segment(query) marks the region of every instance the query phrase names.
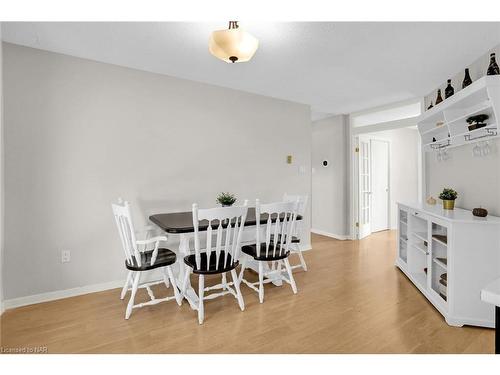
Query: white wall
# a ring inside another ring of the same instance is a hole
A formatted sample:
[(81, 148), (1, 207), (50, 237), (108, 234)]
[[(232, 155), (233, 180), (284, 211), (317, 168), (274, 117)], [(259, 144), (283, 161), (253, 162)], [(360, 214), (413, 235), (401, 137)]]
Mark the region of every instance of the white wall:
[(390, 176), (390, 221), (391, 229), (397, 229), (397, 202), (406, 202), (410, 203), (418, 201), (418, 157), (420, 150), (418, 142), (419, 135), (417, 129), (407, 128), (402, 128), (367, 134), (369, 136), (378, 139), (386, 140), (390, 142), (390, 166), (389, 170)]
[[(4, 149), (3, 132), (4, 132), (3, 117), (3, 57), (1, 41), (2, 39), (2, 32), (1, 34), (2, 25), (0, 21), (0, 315), (4, 309), (4, 289), (3, 277), (4, 273), (3, 269), (4, 249), (4, 167), (3, 169), (4, 161)], [(1, 331), (1, 322), (0, 324), (0, 333)]]
[[(473, 157), (472, 152), (473, 144), (449, 149), (450, 159), (445, 161), (437, 161), (435, 153), (425, 153), (425, 171), (426, 183), (425, 190), (426, 196), (432, 196), (436, 199), (444, 187), (451, 187), (459, 192), (459, 197), (456, 202), (456, 206), (470, 210), (481, 205), (489, 210), (489, 214), (500, 216), (500, 143), (498, 139), (490, 142), (492, 151), (487, 157)], [(491, 52), (496, 52), (497, 63), (500, 63), (500, 44), (487, 52), (469, 65), (471, 77), (473, 81), (485, 75), (489, 64), (489, 56)], [(464, 73), (463, 71), (451, 77), (455, 92), (460, 91)], [(437, 89), (427, 96), (425, 100), (427, 108), (431, 98), (434, 102)], [(444, 83), (441, 87), (443, 94), (447, 76), (442, 78)], [(438, 204), (442, 203), (438, 199)]]
[[(347, 158), (348, 146), (348, 125), (346, 116), (340, 115), (313, 122), (312, 129), (312, 165), (313, 169), (312, 178), (312, 228), (319, 233), (325, 233), (341, 238), (347, 236), (348, 224), (348, 187), (347, 183), (348, 175), (348, 162)], [(323, 160), (328, 160), (329, 164), (324, 168), (322, 164)]]
[[(109, 204), (120, 196), (131, 201), (138, 224), (145, 224), (151, 212), (188, 211), (194, 201), (203, 206), (214, 206), (216, 193), (231, 190), (241, 199), (279, 200), (284, 192), (311, 194), (311, 134), (310, 111), (308, 106), (208, 85), (8, 44), (4, 44), (5, 146), (6, 203), (5, 292), (7, 299), (122, 279), (124, 275), (123, 257)], [(71, 250), (71, 263), (60, 264), (61, 249)], [(293, 155), (293, 165), (285, 164), (288, 153)], [(304, 225), (310, 227), (309, 214)], [(299, 166), (304, 166), (304, 172), (299, 174)]]
[(500, 140), (497, 139), (490, 142), (491, 152), (488, 156), (474, 157), (472, 151), (474, 144), (467, 145), (447, 150), (450, 157), (447, 161), (437, 161), (435, 153), (426, 153), (426, 193), (438, 200), (438, 204), (442, 203), (437, 197), (444, 187), (450, 187), (456, 190), (459, 194), (456, 204), (457, 207), (468, 209), (470, 210), (480, 206), (487, 208), (490, 214), (500, 217), (500, 160), (499, 156), (500, 144)]

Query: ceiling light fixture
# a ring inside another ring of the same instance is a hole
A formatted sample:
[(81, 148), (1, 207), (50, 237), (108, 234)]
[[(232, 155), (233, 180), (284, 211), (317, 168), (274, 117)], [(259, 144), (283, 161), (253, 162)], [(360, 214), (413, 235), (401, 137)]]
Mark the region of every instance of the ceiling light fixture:
[(220, 59), (229, 63), (242, 62), (248, 61), (252, 58), (256, 51), (259, 43), (257, 39), (249, 33), (239, 28), (238, 21), (229, 21), (229, 28), (225, 30), (219, 30), (212, 32), (209, 41), (209, 50), (211, 54)]

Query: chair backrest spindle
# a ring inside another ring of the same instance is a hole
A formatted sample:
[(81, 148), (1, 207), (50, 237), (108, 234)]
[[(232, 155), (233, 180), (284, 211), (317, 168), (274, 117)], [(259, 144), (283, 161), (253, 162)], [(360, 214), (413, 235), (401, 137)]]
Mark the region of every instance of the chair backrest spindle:
[[(211, 258), (213, 252), (215, 257), (215, 270), (227, 267), (230, 259), (233, 263), (238, 260), (242, 234), (247, 214), (248, 206), (248, 202), (246, 199), (243, 206), (225, 207), (221, 207), (206, 209), (199, 209), (197, 204), (193, 204), (193, 221), (195, 241), (195, 262), (198, 269), (202, 268), (201, 257), (202, 252), (206, 253), (207, 267), (209, 267)], [(201, 249), (199, 227), (200, 221), (208, 221), (206, 244), (205, 249)], [(213, 245), (213, 237), (215, 234), (215, 249)], [(223, 258), (221, 260), (221, 254), (223, 254)]]
[(261, 256), (260, 236), (261, 232), (260, 223), (261, 215), (267, 215), (265, 230), (265, 253), (266, 259), (270, 254), (274, 257), (283, 255), (288, 252), (291, 244), (293, 231), (298, 213), (299, 205), (299, 200), (265, 204), (261, 204), (259, 200), (256, 200), (256, 229), (257, 249), (256, 247), (257, 257)]
[[(297, 202), (298, 200), (298, 212), (297, 210), (298, 215), (304, 216), (306, 211), (308, 200), (308, 195), (294, 195), (286, 193), (283, 196), (283, 201), (288, 201)], [(293, 235), (299, 237), (299, 240), (302, 236), (301, 225), (302, 221), (299, 221), (295, 223), (293, 230)]]
[(126, 259), (129, 263), (133, 263), (133, 257), (139, 266), (141, 265), (141, 260), (138, 248), (136, 242), (135, 230), (133, 225), (129, 202), (119, 199), (119, 204), (112, 204), (113, 213), (119, 233)]

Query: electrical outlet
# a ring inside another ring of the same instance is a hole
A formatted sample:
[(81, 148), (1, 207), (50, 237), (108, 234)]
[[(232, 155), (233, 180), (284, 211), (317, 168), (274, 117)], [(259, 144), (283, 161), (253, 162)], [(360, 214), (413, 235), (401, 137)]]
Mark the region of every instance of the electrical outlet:
[(66, 263), (70, 262), (71, 258), (71, 252), (68, 250), (62, 250), (61, 253), (61, 263)]

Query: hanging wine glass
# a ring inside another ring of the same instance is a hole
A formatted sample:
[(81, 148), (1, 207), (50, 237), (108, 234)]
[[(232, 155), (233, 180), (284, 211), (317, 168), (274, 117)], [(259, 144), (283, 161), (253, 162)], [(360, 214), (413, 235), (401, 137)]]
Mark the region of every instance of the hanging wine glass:
[(489, 141), (485, 141), (484, 143), (483, 150), (483, 155), (485, 155), (485, 156), (489, 154), (490, 154), (491, 149), (490, 148)]
[(481, 150), (478, 144), (476, 143), (473, 148), (473, 156), (477, 157), (480, 156), (481, 156)]
[(443, 151), (442, 160), (444, 160), (445, 161), (449, 159), (449, 155), (447, 147), (446, 149), (445, 147)]

